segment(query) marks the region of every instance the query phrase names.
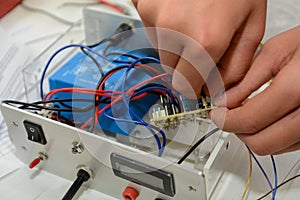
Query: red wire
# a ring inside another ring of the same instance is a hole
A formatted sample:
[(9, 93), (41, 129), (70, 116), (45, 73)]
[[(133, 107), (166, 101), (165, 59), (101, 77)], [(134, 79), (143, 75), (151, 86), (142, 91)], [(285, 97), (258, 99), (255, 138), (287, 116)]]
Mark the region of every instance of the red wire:
[(98, 2), (112, 8), (121, 13), (125, 14), (126, 13), (124, 8), (122, 8), (122, 7), (112, 3), (108, 2), (105, 0), (98, 0)]
[[(139, 67), (148, 69), (155, 73), (156, 75), (160, 75), (162, 73), (160, 72), (154, 68), (148, 65), (144, 64), (135, 64), (135, 67)], [(102, 82), (99, 86), (98, 89), (101, 88), (103, 88), (103, 85), (109, 78), (110, 77), (117, 71), (112, 71)], [(163, 78), (166, 82), (168, 85), (168, 86), (172, 88), (172, 85), (168, 78), (164, 77)]]
[[(127, 95), (131, 93), (137, 88), (147, 83), (152, 81), (163, 77), (168, 76), (168, 74), (166, 73), (162, 74), (161, 74), (157, 76), (150, 78), (136, 85), (129, 89), (126, 93)], [(98, 116), (102, 114), (105, 110), (109, 108), (113, 105), (117, 103), (118, 101), (122, 100), (122, 98), (124, 97), (120, 96), (116, 98), (111, 102), (112, 103), (107, 105), (97, 112), (97, 114)], [(85, 128), (91, 123), (93, 119), (91, 118), (83, 124), (80, 128), (80, 129), (84, 129)]]
[[(143, 67), (148, 69), (152, 71), (157, 75), (161, 74), (161, 72), (150, 66), (145, 64), (141, 64), (138, 63), (134, 65), (136, 66)], [(169, 79), (167, 77), (163, 77), (163, 78), (166, 82), (170, 88), (173, 88), (171, 83)]]
[(82, 94), (90, 94), (102, 96), (110, 98), (116, 98), (116, 96), (110, 95), (106, 93), (121, 94), (121, 92), (120, 91), (104, 90), (97, 90), (85, 88), (60, 88), (62, 89), (58, 89), (52, 90), (44, 96), (44, 100), (50, 100), (53, 96), (54, 94), (62, 92), (69, 93), (74, 93), (74, 92)]
[[(107, 109), (118, 102), (122, 99), (122, 96), (117, 96), (109, 95), (106, 93), (119, 94), (123, 94), (119, 91), (107, 90), (96, 90), (84, 88), (62, 88), (60, 89), (56, 89), (51, 91), (44, 96), (44, 100), (52, 98), (54, 94), (61, 92), (67, 92), (72, 93), (74, 92), (84, 94), (91, 94), (96, 95), (103, 96), (114, 99), (111, 103), (95, 113), (95, 116), (94, 118), (96, 123), (98, 120), (99, 115), (100, 115)], [(157, 76), (148, 79), (134, 86), (126, 92), (127, 95), (132, 92), (137, 88), (147, 83), (157, 79), (162, 78), (170, 85), (172, 85), (171, 84), (167, 77), (167, 73), (162, 74), (161, 75), (159, 71), (155, 69), (150, 66), (143, 64), (136, 64), (136, 66), (148, 69), (154, 72)], [(103, 84), (111, 77), (113, 73), (112, 73), (106, 77), (102, 82), (98, 88), (102, 88)], [(83, 124), (80, 128), (83, 129), (91, 123), (92, 119), (91, 117), (87, 122)], [(134, 100), (139, 99), (143, 97), (148, 94), (142, 94), (138, 96), (137, 96), (130, 100)], [(98, 106), (96, 106), (95, 110), (98, 110)]]

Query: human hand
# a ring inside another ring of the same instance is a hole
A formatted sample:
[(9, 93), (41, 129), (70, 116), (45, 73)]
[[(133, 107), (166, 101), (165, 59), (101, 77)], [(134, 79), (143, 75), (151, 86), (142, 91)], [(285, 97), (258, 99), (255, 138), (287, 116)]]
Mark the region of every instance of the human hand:
[[(211, 93), (215, 93), (224, 88), (242, 79), (244, 75), (247, 71), (252, 58), (264, 34), (266, 9), (266, 0), (204, 0), (190, 0), (186, 1), (178, 0), (132, 0), (138, 11), (145, 27), (157, 27), (147, 31), (150, 39), (154, 47), (158, 49), (161, 61), (163, 65), (176, 70), (173, 73), (173, 87), (189, 97), (199, 97), (205, 81), (208, 86)], [(223, 80), (222, 84), (216, 81), (216, 76), (221, 76)], [(215, 67), (215, 63), (218, 63), (218, 70), (211, 71)], [(186, 79), (190, 85), (184, 84), (183, 79)]]
[[(216, 103), (220, 106), (226, 106), (227, 108), (220, 108), (211, 112), (212, 117), (218, 126), (226, 131), (237, 133), (237, 136), (243, 141), (256, 153), (260, 155), (277, 154), (298, 150), (300, 149), (300, 52), (300, 25), (271, 39), (264, 45), (255, 58), (251, 67), (241, 82), (227, 91)], [(249, 95), (260, 87), (270, 79), (273, 79), (272, 84), (253, 98), (247, 99)], [(224, 111), (225, 113), (225, 121), (224, 118)]]

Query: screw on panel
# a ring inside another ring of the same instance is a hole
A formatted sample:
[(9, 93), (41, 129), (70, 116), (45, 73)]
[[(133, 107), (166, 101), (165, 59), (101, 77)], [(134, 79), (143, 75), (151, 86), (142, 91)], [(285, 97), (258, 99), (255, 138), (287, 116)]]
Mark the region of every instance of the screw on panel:
[(16, 127), (18, 127), (18, 124), (16, 122), (12, 122), (12, 125)]
[(79, 142), (74, 141), (72, 144), (72, 153), (75, 154), (81, 154), (83, 152), (84, 148), (84, 146)]

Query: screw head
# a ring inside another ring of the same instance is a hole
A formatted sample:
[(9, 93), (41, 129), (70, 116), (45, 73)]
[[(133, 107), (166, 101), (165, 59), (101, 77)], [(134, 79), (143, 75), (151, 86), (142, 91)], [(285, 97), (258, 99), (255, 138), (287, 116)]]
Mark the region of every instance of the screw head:
[(74, 141), (72, 144), (72, 149), (71, 150), (73, 154), (81, 154), (83, 152), (84, 148), (84, 146), (79, 142)]

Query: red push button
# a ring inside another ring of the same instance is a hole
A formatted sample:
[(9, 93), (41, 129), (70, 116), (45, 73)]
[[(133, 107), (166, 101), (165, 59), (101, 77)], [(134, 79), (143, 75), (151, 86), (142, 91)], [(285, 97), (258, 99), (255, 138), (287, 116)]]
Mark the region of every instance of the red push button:
[(139, 191), (138, 191), (135, 189), (131, 187), (126, 187), (125, 191), (124, 189), (122, 196), (123, 195), (124, 200), (136, 200), (139, 195)]

